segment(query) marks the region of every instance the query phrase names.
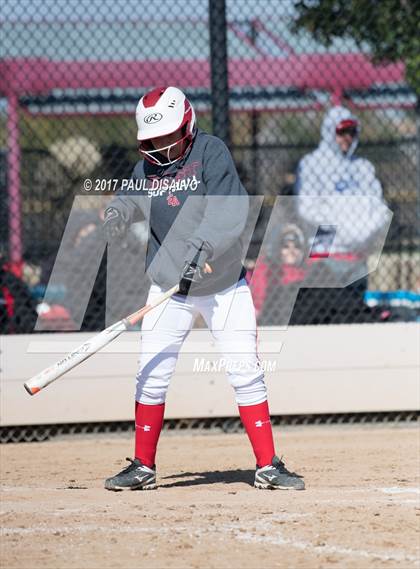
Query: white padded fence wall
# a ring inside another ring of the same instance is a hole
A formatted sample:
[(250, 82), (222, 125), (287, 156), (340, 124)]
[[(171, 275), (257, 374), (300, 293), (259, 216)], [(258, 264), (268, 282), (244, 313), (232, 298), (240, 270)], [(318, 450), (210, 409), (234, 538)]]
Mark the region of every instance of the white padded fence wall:
[[(259, 331), (259, 352), (262, 363), (267, 368), (266, 377), (270, 399), (270, 408), (273, 415), (402, 411), (420, 409), (420, 325), (413, 323), (393, 323), (391, 324), (290, 327), (286, 332), (263, 327)], [(30, 397), (22, 386), (26, 380), (64, 355), (93, 335), (84, 333), (22, 335), (0, 337), (1, 361), (1, 426), (132, 420), (135, 380), (138, 357), (139, 333), (125, 333), (102, 352), (95, 355), (35, 396)], [(196, 330), (191, 333), (184, 346), (168, 396), (166, 418), (226, 417), (237, 415), (233, 394), (225, 376), (226, 361), (219, 359), (208, 330)]]

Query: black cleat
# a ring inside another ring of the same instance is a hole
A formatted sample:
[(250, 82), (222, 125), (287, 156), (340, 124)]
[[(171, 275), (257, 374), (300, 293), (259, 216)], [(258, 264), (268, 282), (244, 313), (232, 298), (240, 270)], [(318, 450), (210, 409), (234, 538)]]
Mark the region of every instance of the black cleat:
[(129, 490), (148, 490), (156, 488), (156, 473), (155, 468), (152, 469), (142, 464), (140, 460), (136, 458), (133, 460), (126, 458), (131, 464), (116, 475), (105, 480), (105, 489), (114, 491)]
[(276, 456), (274, 456), (271, 464), (260, 468), (257, 464), (257, 471), (256, 469), (254, 486), (260, 489), (303, 490), (306, 488), (301, 476), (293, 472), (288, 471), (283, 461)]

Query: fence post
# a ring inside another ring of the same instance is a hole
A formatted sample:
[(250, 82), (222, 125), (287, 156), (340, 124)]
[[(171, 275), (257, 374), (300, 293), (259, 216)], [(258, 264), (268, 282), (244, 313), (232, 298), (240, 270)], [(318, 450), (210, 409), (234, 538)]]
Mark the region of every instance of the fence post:
[(212, 124), (213, 134), (219, 137), (230, 147), (229, 91), (228, 82), (227, 32), (226, 15), (226, 9), (225, 0), (209, 0), (210, 55), (211, 79)]
[(20, 263), (22, 260), (23, 247), (22, 242), (21, 200), (20, 177), (20, 168), (21, 154), (19, 142), (19, 102), (17, 94), (11, 93), (8, 98), (7, 119), (8, 144), (7, 163), (7, 170), (8, 174), (7, 178), (9, 207), (9, 258), (12, 263)]
[(420, 101), (418, 98), (415, 111), (416, 131), (416, 171), (417, 209), (417, 230), (415, 236), (415, 242), (417, 242), (420, 234)]

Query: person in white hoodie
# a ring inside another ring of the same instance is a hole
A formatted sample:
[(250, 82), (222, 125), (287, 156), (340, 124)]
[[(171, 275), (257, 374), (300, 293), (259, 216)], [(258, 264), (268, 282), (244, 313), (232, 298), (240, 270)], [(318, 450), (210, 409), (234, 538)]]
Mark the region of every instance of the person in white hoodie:
[[(376, 236), (389, 220), (389, 211), (384, 202), (381, 184), (376, 176), (374, 166), (367, 159), (354, 155), (360, 137), (360, 121), (348, 110), (340, 105), (329, 110), (324, 118), (321, 130), (321, 141), (317, 149), (304, 157), (299, 164), (295, 192), (301, 199), (297, 200), (298, 215), (311, 240), (309, 244), (311, 260), (323, 259), (320, 269), (331, 276), (324, 296), (330, 310), (321, 309), (327, 317), (320, 320), (316, 318), (316, 306), (308, 306), (311, 323), (325, 322), (350, 322), (363, 320), (363, 295), (367, 287), (367, 258)], [(311, 293), (308, 289), (298, 300), (298, 304), (310, 300)], [(319, 292), (313, 291), (319, 302)]]

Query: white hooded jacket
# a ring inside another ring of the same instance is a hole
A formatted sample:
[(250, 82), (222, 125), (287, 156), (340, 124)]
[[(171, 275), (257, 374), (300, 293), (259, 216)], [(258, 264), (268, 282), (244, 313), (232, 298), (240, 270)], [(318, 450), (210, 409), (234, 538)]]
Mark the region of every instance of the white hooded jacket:
[(336, 233), (332, 245), (331, 241), (335, 231), (327, 229), (318, 233), (312, 248), (313, 253), (341, 254), (346, 253), (367, 255), (370, 242), (375, 235), (389, 220), (389, 211), (383, 202), (381, 185), (375, 174), (374, 166), (366, 159), (354, 156), (358, 141), (359, 132), (348, 152), (343, 154), (336, 141), (336, 126), (343, 120), (357, 120), (348, 109), (338, 106), (329, 110), (324, 119), (321, 131), (321, 142), (317, 149), (303, 158), (299, 164), (296, 188), (297, 195), (302, 199), (298, 199), (298, 212), (303, 221), (316, 231), (320, 225), (330, 224), (336, 226)]

